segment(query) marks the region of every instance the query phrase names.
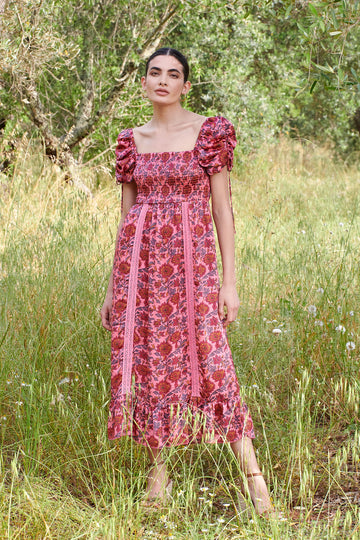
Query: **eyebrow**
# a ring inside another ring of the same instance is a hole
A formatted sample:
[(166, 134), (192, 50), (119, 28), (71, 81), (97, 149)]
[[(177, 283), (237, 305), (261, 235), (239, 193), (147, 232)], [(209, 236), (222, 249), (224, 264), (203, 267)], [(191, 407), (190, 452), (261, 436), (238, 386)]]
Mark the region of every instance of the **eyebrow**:
[[(175, 68), (172, 68), (166, 71), (171, 72), (175, 72), (180, 74), (181, 76), (181, 72)], [(154, 66), (153, 66), (148, 70), (153, 70), (162, 71), (161, 68)]]

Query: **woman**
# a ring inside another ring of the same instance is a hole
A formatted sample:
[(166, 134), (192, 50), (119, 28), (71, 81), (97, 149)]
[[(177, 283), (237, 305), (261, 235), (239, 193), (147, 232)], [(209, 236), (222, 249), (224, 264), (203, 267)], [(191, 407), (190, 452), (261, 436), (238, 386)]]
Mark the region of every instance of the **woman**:
[[(166, 446), (204, 441), (213, 442), (229, 442), (247, 479), (247, 487), (256, 511), (260, 514), (273, 512), (266, 485), (257, 463), (251, 440), (254, 436), (252, 420), (246, 406), (241, 400), (233, 363), (226, 336), (226, 327), (235, 320), (239, 306), (236, 284), (234, 253), (234, 230), (229, 188), (229, 177), (236, 140), (233, 125), (223, 117), (207, 118), (183, 109), (181, 99), (190, 91), (189, 68), (186, 58), (174, 49), (164, 48), (154, 52), (147, 62), (145, 76), (141, 78), (142, 87), (153, 106), (153, 117), (146, 125), (120, 132), (116, 154), (116, 178), (123, 186), (122, 215), (118, 231), (113, 269), (101, 314), (103, 326), (112, 333), (111, 388), (110, 417), (108, 427), (110, 440), (127, 434), (147, 447), (151, 464), (145, 498), (148, 502), (165, 500), (172, 486), (160, 451)], [(219, 288), (214, 237), (209, 202), (210, 193), (222, 260), (223, 278)]]

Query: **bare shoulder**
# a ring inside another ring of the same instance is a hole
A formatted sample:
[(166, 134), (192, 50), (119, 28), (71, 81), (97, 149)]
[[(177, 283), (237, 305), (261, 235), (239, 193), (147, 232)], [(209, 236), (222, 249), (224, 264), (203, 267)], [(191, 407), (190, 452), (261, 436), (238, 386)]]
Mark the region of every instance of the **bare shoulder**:
[(184, 124), (187, 124), (194, 129), (194, 132), (198, 132), (204, 122), (207, 118), (206, 116), (195, 113), (188, 111), (187, 110), (187, 115), (185, 119)]
[(133, 133), (140, 136), (141, 137), (148, 137), (152, 135), (154, 128), (152, 127), (150, 122), (140, 126), (135, 127), (132, 129)]

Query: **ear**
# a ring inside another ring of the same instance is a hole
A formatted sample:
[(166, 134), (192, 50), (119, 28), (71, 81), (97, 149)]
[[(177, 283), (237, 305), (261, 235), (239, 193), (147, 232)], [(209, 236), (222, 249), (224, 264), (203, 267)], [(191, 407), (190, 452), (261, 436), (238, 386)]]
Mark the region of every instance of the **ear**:
[(147, 77), (143, 76), (141, 78), (141, 84), (143, 89), (147, 88), (146, 87), (146, 78)]
[(188, 81), (184, 84), (182, 91), (182, 95), (186, 95), (189, 91), (191, 87), (191, 83), (192, 82)]

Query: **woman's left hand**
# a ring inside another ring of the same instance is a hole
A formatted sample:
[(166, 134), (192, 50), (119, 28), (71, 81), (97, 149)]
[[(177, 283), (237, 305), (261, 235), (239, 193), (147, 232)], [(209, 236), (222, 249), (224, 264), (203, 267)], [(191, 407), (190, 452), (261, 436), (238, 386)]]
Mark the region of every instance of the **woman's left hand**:
[(219, 317), (222, 321), (224, 326), (227, 326), (236, 319), (239, 307), (240, 307), (240, 302), (235, 285), (222, 285), (219, 291), (218, 306)]

